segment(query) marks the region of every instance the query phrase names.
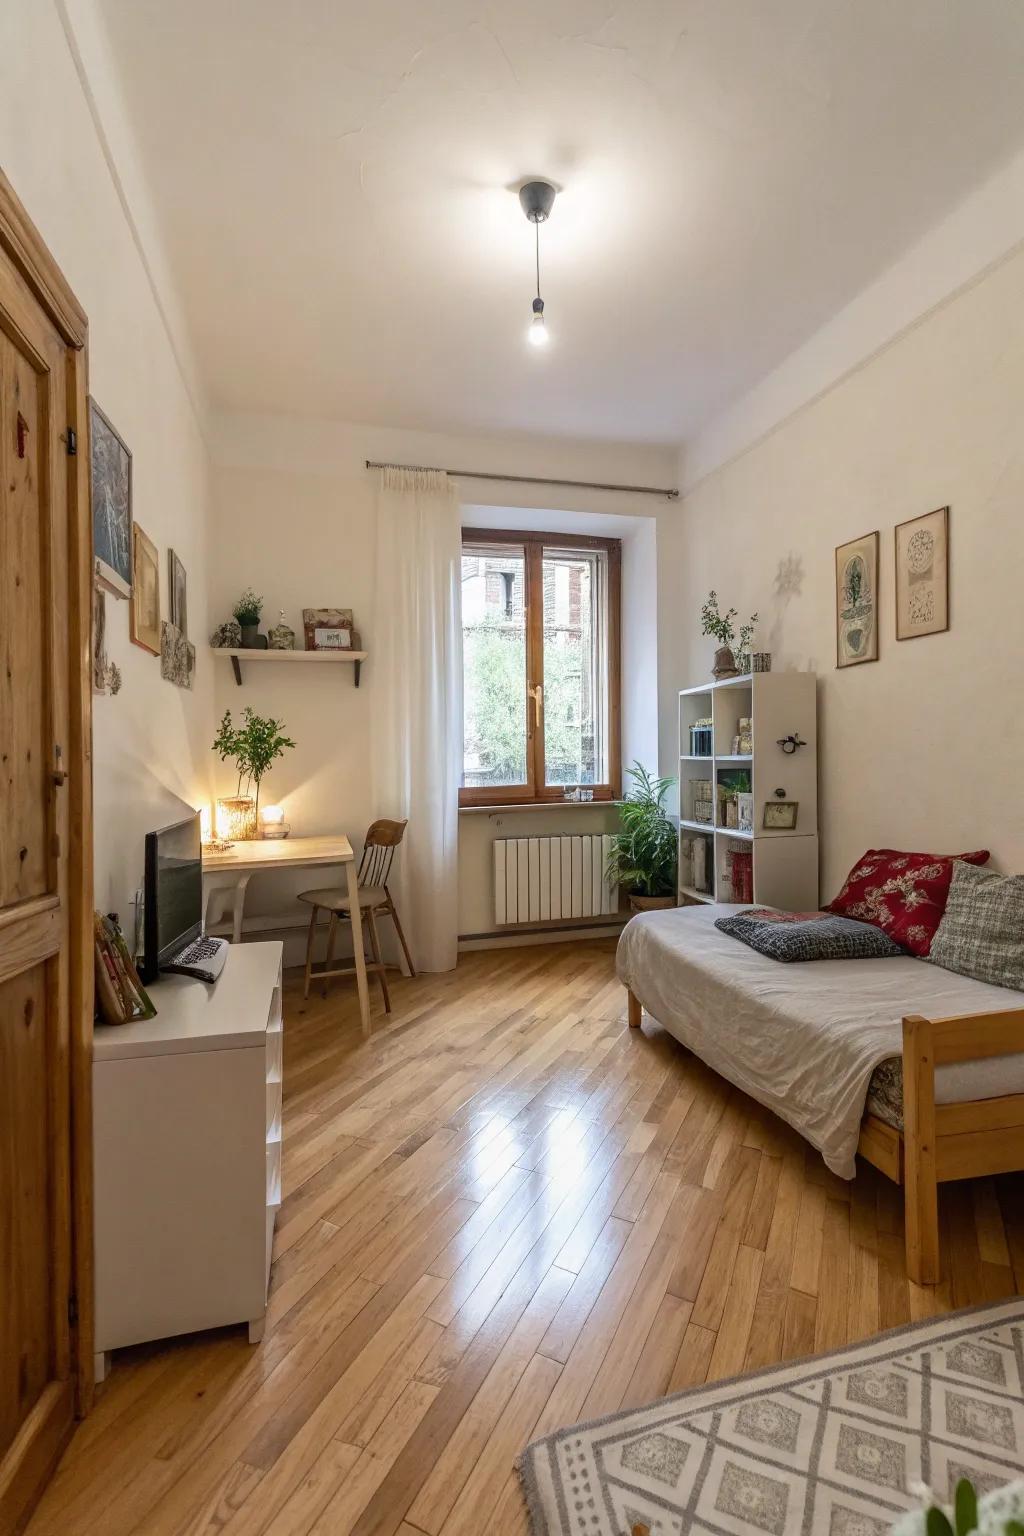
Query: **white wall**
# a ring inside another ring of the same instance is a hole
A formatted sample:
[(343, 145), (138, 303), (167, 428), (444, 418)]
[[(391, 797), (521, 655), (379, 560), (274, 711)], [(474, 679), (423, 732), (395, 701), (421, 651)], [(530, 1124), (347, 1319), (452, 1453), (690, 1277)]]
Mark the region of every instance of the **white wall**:
[[(1019, 783), (1024, 731), (1019, 682), (1024, 633), (1021, 581), (1024, 570), (1024, 441), (1020, 426), (1024, 384), (1024, 253), (1018, 252), (900, 337), (879, 355), (699, 484), (685, 499), (677, 533), (687, 556), (679, 565), (679, 611), (687, 615), (679, 643), (689, 680), (706, 676), (714, 646), (699, 634), (698, 606), (710, 587), (745, 614), (757, 607), (764, 619), (760, 642), (774, 652), (776, 666), (810, 668), (819, 672), (822, 897), (832, 896), (852, 862), (869, 844), (952, 851), (989, 846), (1005, 868), (1024, 869), (1024, 819)], [(947, 503), (951, 506), (951, 628), (948, 633), (901, 643), (895, 641), (893, 602), (893, 526)], [(835, 669), (834, 546), (876, 528), (880, 530), (881, 660), (840, 672)], [(797, 574), (791, 592), (779, 593), (775, 583), (783, 561)], [(668, 547), (659, 547), (659, 560), (673, 559)]]
[[(630, 483), (674, 484), (674, 451), (527, 440), (464, 440), (315, 420), (224, 416), (214, 434), (214, 516), (210, 627), (228, 616), (240, 589), (251, 583), (266, 599), (265, 620), (273, 624), (281, 607), (298, 633), (303, 605), (351, 606), (369, 657), (357, 692), (347, 672), (250, 668), (244, 688), (236, 687), (227, 661), (216, 662), (216, 711), (246, 705), (282, 717), (298, 745), (267, 778), (264, 798), (283, 801), (295, 835), (341, 829), (359, 836), (375, 811), (368, 759), (374, 695), (374, 475), (365, 469), (365, 459)], [(657, 613), (656, 529), (679, 518), (679, 504), (640, 496), (464, 480), (465, 523), (498, 522), (508, 526), (553, 526), (557, 523), (624, 539), (623, 601), (635, 615), (624, 643), (624, 757), (640, 756), (653, 765), (657, 750)], [(460, 833), (460, 932), (481, 932), (491, 927), (490, 839), (509, 831), (480, 816), (462, 818)], [(254, 878), (246, 906), (247, 915), (280, 913), (309, 876)], [(574, 815), (599, 831), (609, 814), (591, 810)], [(230, 791), (230, 776), (218, 768), (218, 793)], [(669, 667), (667, 687), (678, 687), (676, 665)]]
[[(193, 405), (126, 208), (124, 188), (115, 181), (58, 12), (51, 0), (7, 0), (0, 8), (0, 156), (4, 170), (88, 314), (90, 326), (90, 390), (133, 451), (134, 516), (160, 549), (163, 611), (166, 615), (166, 550), (174, 546), (187, 567), (190, 636), (200, 643), (207, 638), (206, 602), (208, 462)], [(95, 889), (97, 905), (131, 920), (129, 901), (142, 873), (143, 834), (206, 797), (209, 780), (208, 741), (212, 719), (212, 668), (207, 650), (198, 644), (195, 689), (189, 694), (160, 679), (159, 660), (129, 642), (127, 604), (107, 598), (108, 655), (123, 671), (122, 693), (94, 700)]]

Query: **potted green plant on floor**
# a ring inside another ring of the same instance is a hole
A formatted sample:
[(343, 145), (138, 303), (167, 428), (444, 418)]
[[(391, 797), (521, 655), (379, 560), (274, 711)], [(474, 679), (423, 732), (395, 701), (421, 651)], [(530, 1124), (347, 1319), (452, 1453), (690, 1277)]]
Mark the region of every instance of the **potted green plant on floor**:
[(613, 837), (606, 875), (626, 889), (631, 907), (636, 911), (671, 907), (676, 905), (678, 847), (676, 828), (664, 809), (664, 799), (675, 780), (652, 776), (640, 762), (626, 770), (634, 785), (619, 803), (620, 829)]
[[(256, 836), (260, 786), (265, 775), (274, 761), (295, 745), (295, 741), (283, 734), (283, 721), (257, 716), (249, 706), (243, 710), (243, 725), (235, 728), (230, 710), (225, 712), (212, 747), (223, 761), (232, 761), (238, 774), (237, 795), (217, 802), (217, 834), (228, 840), (250, 840)], [(255, 785), (255, 799), (248, 791)]]

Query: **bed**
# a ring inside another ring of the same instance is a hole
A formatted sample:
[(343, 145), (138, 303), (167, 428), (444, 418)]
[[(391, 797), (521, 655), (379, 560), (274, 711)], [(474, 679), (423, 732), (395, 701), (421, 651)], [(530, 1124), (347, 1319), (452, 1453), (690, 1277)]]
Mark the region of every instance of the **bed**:
[(939, 1280), (937, 1182), (1024, 1168), (1024, 994), (964, 978), (913, 957), (786, 964), (765, 958), (715, 927), (716, 918), (743, 908), (713, 904), (641, 914), (626, 925), (617, 950), (617, 974), (629, 993), (629, 1024), (639, 1026), (642, 1008), (713, 1069), (787, 1122), (820, 1151), (828, 1167), (845, 1179), (855, 1176), (857, 1152), (904, 1187), (908, 1275), (919, 1284)]

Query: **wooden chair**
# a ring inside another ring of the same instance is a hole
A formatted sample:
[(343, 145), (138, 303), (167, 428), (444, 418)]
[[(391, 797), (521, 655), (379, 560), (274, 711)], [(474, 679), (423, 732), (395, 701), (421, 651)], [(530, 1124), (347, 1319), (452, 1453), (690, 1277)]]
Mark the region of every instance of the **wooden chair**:
[[(395, 852), (403, 838), (407, 822), (381, 819), (373, 822), (366, 835), (358, 876), (360, 913), (369, 936), (373, 960), (366, 968), (379, 976), (386, 1012), (391, 1013), (390, 997), (376, 923), (377, 915), (391, 916), (411, 977), (416, 972), (393, 899), (388, 888)], [(322, 980), (324, 996), (328, 978), (353, 975), (355, 967), (331, 968), (337, 926), (340, 920), (350, 921), (350, 905), (347, 891), (340, 888), (320, 888), (300, 893), (299, 899), (311, 905), (312, 909), (307, 941), (304, 995), (308, 999), (313, 972), (313, 951), (316, 927), (321, 908), (330, 913), (325, 966), (315, 974)]]

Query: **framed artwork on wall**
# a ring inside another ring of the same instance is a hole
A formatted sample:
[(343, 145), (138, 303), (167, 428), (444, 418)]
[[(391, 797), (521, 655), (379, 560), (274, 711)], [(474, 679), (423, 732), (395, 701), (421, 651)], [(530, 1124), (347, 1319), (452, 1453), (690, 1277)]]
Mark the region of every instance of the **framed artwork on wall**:
[(137, 524), (133, 524), (132, 593), (130, 603), (130, 637), (133, 642), (156, 656), (161, 654), (159, 577), (157, 547)]
[(174, 550), (168, 549), (168, 596), (169, 622), (184, 635), (188, 634), (187, 613), (187, 579), (184, 565)]
[(129, 598), (132, 587), (132, 455), (112, 424), (91, 396), (89, 407), (91, 495), (93, 519), (94, 569), (97, 582), (106, 590), (121, 598)]
[(899, 525), (895, 528), (896, 640), (904, 640), (945, 631), (949, 626), (948, 505)]
[(835, 552), (837, 669), (877, 660), (879, 655), (878, 604), (879, 532), (875, 531), (837, 547)]

